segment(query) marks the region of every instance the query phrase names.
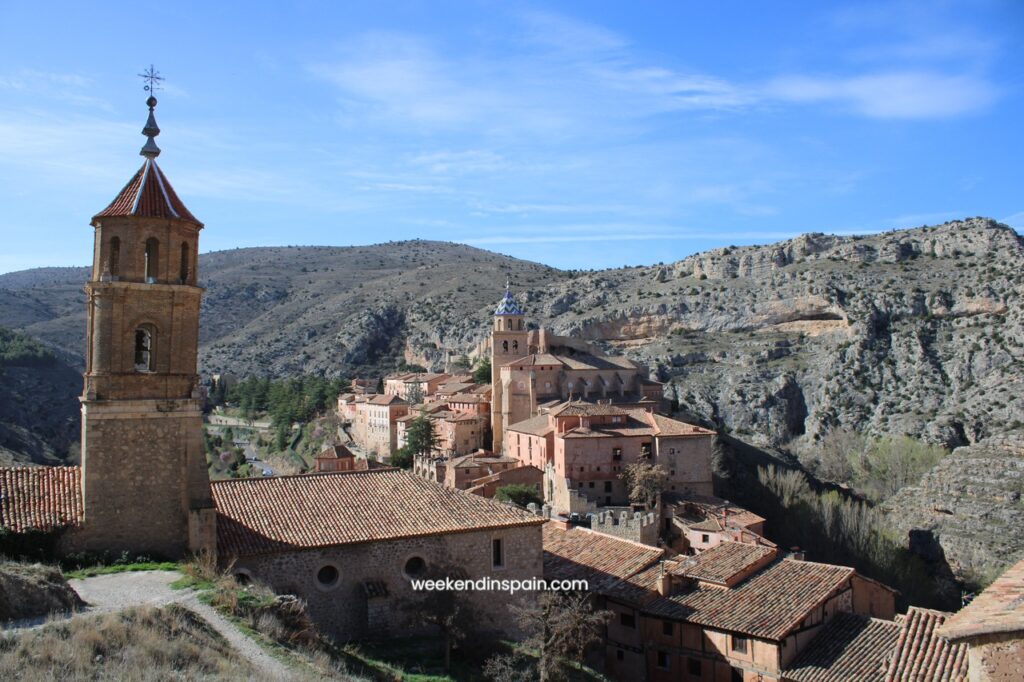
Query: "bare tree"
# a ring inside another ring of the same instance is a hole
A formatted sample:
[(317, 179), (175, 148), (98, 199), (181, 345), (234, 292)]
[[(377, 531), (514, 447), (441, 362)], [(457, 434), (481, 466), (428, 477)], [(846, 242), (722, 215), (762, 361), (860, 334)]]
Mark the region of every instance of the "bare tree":
[(512, 607), (519, 624), (528, 635), (522, 644), (523, 648), (536, 654), (536, 658), (530, 658), (521, 651), (511, 655), (502, 655), (490, 658), (484, 669), (485, 674), (496, 682), (519, 682), (523, 680), (538, 680), (548, 682), (566, 679), (570, 663), (583, 664), (587, 648), (601, 641), (603, 628), (612, 614), (607, 611), (594, 611), (588, 594), (545, 592), (539, 596), (534, 604), (526, 607)]
[[(452, 650), (456, 644), (464, 640), (475, 631), (477, 623), (477, 615), (463, 592), (448, 590), (428, 590), (421, 599), (404, 603), (402, 608), (421, 624), (435, 627), (444, 638), (444, 664), (446, 672), (450, 671)], [(449, 576), (456, 576), (461, 573), (456, 567), (432, 568), (423, 574), (424, 579), (443, 579)]]
[(648, 461), (640, 460), (626, 466), (620, 477), (625, 482), (629, 499), (632, 504), (643, 505), (653, 508), (656, 504), (657, 498), (664, 489), (668, 480), (668, 471), (661, 465), (651, 465)]

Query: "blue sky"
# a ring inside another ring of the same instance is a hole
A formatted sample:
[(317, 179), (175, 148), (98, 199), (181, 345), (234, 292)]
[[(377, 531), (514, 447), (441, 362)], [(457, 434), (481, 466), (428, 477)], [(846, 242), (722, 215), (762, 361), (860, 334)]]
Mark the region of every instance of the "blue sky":
[(985, 214), (1024, 229), (1024, 106), (1024, 3), (1016, 1), (841, 3), (719, 1), (530, 3), (502, 2), (31, 3), (0, 0), (0, 272), (38, 266), (86, 264), (91, 252), (90, 217), (104, 207), (140, 165), (145, 94), (136, 75), (152, 62), (167, 79), (157, 110), (161, 166), (191, 210), (204, 222), (203, 251), (262, 245), (350, 245), (420, 237), (464, 242), (561, 267), (604, 267), (675, 260), (714, 246), (769, 242), (810, 231), (856, 234)]

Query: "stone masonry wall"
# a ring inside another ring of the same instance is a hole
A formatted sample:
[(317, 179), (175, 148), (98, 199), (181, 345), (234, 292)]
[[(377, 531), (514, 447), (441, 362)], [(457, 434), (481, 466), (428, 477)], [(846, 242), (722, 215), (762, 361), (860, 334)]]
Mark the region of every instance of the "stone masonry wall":
[[(416, 625), (406, 606), (415, 604), (419, 600), (404, 569), (411, 557), (421, 557), (431, 566), (461, 568), (470, 580), (486, 576), (498, 579), (523, 579), (543, 576), (541, 526), (535, 525), (508, 529), (486, 530), (348, 545), (251, 557), (239, 557), (233, 569), (268, 584), (277, 592), (295, 594), (307, 601), (310, 615), (321, 629), (341, 642), (371, 635), (377, 636), (398, 635)], [(481, 629), (515, 632), (515, 622), (508, 605), (527, 597), (532, 593), (470, 592), (465, 594), (479, 617)], [(317, 574), (326, 564), (335, 567), (340, 576), (336, 584), (325, 587), (318, 582)], [(493, 538), (503, 539), (505, 565), (502, 569), (491, 567)], [(387, 597), (368, 598), (363, 586), (366, 581), (379, 581), (386, 585)], [(372, 633), (367, 623), (373, 623)]]

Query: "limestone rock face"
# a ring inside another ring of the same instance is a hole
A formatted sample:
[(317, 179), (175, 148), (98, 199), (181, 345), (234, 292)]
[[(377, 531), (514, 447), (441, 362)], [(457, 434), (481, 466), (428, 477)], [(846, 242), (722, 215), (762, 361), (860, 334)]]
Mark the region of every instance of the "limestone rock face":
[(928, 531), (945, 553), (945, 559), (957, 575), (990, 581), (1003, 569), (1024, 557), (1024, 464), (1024, 439), (996, 437), (956, 449), (923, 477), (918, 485), (906, 487), (884, 503), (894, 530), (907, 538), (914, 531)]
[[(1024, 246), (1012, 228), (978, 217), (935, 226), (857, 237), (810, 234), (770, 245), (720, 248), (672, 263), (598, 271), (562, 271), (457, 244), (417, 241), (348, 248), (308, 247), (241, 249), (202, 255), (199, 266), (204, 288), (200, 361), (202, 372), (285, 376), (303, 372), (378, 375), (404, 359), (438, 371), (463, 354), (475, 358), (485, 351), (491, 314), (508, 278), (529, 322), (592, 341), (646, 364), (683, 409), (758, 446), (813, 453), (816, 437), (839, 425), (876, 435), (909, 434), (956, 447), (1024, 428), (1024, 321), (1019, 303), (1024, 287)], [(84, 347), (83, 268), (55, 268), (0, 275), (0, 319), (72, 357)]]

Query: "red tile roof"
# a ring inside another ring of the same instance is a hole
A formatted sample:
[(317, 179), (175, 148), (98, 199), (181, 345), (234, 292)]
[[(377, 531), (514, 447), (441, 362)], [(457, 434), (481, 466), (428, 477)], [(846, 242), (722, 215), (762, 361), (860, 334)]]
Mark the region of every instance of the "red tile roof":
[(832, 618), (804, 648), (784, 673), (784, 678), (796, 682), (859, 682), (882, 679), (900, 633), (899, 623), (848, 613), (839, 613)]
[(911, 607), (901, 621), (901, 632), (885, 680), (889, 682), (959, 682), (967, 678), (967, 644), (954, 645), (936, 635), (936, 631), (952, 615), (943, 612)]
[(642, 608), (654, 615), (686, 621), (718, 629), (743, 633), (764, 639), (781, 640), (790, 632), (816, 607), (843, 588), (855, 572), (853, 568), (787, 559), (783, 559), (762, 570), (730, 589), (697, 583), (695, 587), (686, 588), (665, 598), (651, 592), (656, 582), (657, 569), (647, 569), (629, 581), (654, 598)]
[(658, 562), (665, 552), (661, 549), (618, 538), (579, 527), (573, 527), (567, 530), (550, 521), (543, 527), (544, 575), (546, 579), (588, 579), (590, 590), (599, 590), (628, 577)]
[(341, 444), (334, 444), (336, 445), (329, 446), (314, 458), (317, 459), (331, 459), (354, 458), (355, 456), (347, 447)]
[(392, 539), (541, 524), (544, 519), (495, 501), (447, 488), (398, 469), (373, 470), (211, 482), (211, 486), (218, 513), (218, 551), (226, 556), (240, 556)]
[(97, 218), (111, 216), (132, 216), (170, 218), (184, 220), (202, 227), (202, 223), (193, 216), (177, 195), (155, 160), (146, 159), (143, 165), (108, 206), (93, 217)]
[(0, 526), (15, 532), (23, 532), (31, 529), (46, 530), (80, 524), (83, 517), (83, 506), (80, 467), (40, 467), (0, 468)]
[(733, 585), (745, 573), (756, 567), (764, 565), (776, 557), (777, 552), (775, 548), (735, 542), (724, 542), (693, 557), (688, 557), (680, 562), (679, 567), (673, 570), (673, 574), (686, 576), (707, 582), (725, 585)]
[(955, 641), (987, 634), (1018, 632), (1024, 631), (1024, 560), (1021, 560), (1005, 572), (970, 603), (950, 618), (941, 628), (938, 634), (942, 637)]

